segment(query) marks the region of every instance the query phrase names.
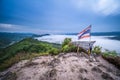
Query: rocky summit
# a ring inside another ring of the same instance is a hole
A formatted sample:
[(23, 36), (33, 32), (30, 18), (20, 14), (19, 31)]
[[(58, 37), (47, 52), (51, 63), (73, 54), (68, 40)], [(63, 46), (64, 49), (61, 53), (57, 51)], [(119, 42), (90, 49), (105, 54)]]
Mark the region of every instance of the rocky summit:
[(118, 69), (113, 65), (109, 63), (100, 56), (92, 57), (94, 56), (89, 56), (84, 53), (78, 53), (80, 54), (74, 53), (60, 53), (59, 55), (53, 56), (42, 56), (34, 58), (30, 60), (24, 60), (18, 63), (17, 63), (11, 67), (7, 70), (3, 72), (0, 73), (0, 80), (120, 80), (120, 70)]

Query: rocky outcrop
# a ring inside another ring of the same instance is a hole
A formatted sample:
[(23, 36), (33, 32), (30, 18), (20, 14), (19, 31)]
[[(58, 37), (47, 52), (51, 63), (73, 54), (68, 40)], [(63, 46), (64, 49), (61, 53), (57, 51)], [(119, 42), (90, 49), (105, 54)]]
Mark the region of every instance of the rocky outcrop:
[(16, 64), (7, 70), (3, 72), (0, 73), (0, 80), (120, 80), (120, 70), (118, 69), (113, 65), (109, 63), (100, 56), (97, 56), (96, 59), (98, 60), (96, 60), (92, 57), (90, 57), (87, 55), (83, 53), (78, 54), (76, 53), (69, 53), (63, 54), (65, 53), (60, 53), (59, 55), (55, 56), (43, 56), (37, 57), (31, 60), (24, 60)]

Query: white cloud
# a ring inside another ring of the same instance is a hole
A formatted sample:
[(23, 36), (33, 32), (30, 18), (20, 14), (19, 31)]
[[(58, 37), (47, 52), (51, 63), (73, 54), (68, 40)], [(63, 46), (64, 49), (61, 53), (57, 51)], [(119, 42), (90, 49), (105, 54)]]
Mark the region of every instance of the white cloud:
[(14, 28), (12, 24), (5, 24), (1, 23), (0, 26), (0, 28), (7, 29), (13, 29)]
[(79, 10), (91, 11), (91, 12), (99, 14), (102, 14), (106, 16), (107, 15), (119, 14), (120, 10), (120, 1), (118, 0), (71, 0), (71, 2), (75, 8), (77, 8)]
[(70, 0), (73, 5), (73, 7), (78, 8), (76, 9), (80, 9), (79, 10), (84, 8), (84, 9), (92, 6), (90, 5), (93, 4), (92, 1), (88, 0)]
[(101, 13), (105, 15), (118, 14), (120, 10), (119, 1), (115, 0), (100, 0), (94, 5), (93, 6), (93, 10), (98, 13)]
[[(27, 32), (40, 34), (49, 33), (61, 33), (63, 31), (57, 30), (51, 30), (37, 29), (33, 27), (32, 29), (30, 26), (24, 26), (20, 25), (10, 24), (0, 23), (0, 31), (3, 32), (3, 31), (6, 32)], [(29, 29), (29, 27), (30, 27), (30, 28)]]
[(19, 31), (20, 30), (22, 26), (18, 25), (10, 24), (0, 23), (0, 31)]

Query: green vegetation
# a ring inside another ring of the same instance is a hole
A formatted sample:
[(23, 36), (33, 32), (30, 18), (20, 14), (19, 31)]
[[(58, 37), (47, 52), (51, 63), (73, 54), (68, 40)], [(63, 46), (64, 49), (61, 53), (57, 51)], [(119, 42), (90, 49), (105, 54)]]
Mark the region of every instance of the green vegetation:
[(0, 32), (0, 48), (3, 48), (8, 46), (12, 44), (25, 38), (32, 37), (34, 36), (34, 34), (28, 33), (10, 33), (4, 32)]
[(77, 52), (77, 47), (71, 44), (70, 45), (66, 45), (62, 47), (62, 52), (66, 52), (64, 53), (71, 52)]
[(56, 55), (59, 54), (60, 51), (56, 48), (52, 48), (47, 52), (52, 55)]
[[(22, 40), (21, 41), (7, 47), (2, 49), (0, 49), (0, 71), (4, 70), (9, 67), (18, 62), (21, 60), (30, 59), (30, 60), (35, 57), (39, 56), (48, 55), (53, 55), (51, 56), (59, 54), (61, 52), (65, 53), (70, 52), (77, 52), (77, 46), (73, 45), (71, 41), (71, 38), (65, 38), (65, 39), (62, 44), (63, 45), (58, 44), (45, 42), (36, 40), (36, 39), (31, 38), (27, 38)], [(117, 53), (114, 51), (109, 51), (107, 50), (104, 52), (101, 51), (102, 48), (98, 46), (95, 46), (92, 51), (92, 52), (98, 54), (96, 55), (101, 55), (105, 58), (107, 59), (109, 56), (113, 56), (113, 57), (117, 56)], [(79, 52), (83, 52), (87, 53), (84, 49), (80, 48), (79, 47)]]
[[(61, 52), (67, 53), (68, 52), (77, 52), (77, 47), (72, 44), (71, 42), (71, 38), (67, 38), (63, 41), (62, 45), (58, 44), (45, 42), (36, 40), (36, 39), (31, 38), (27, 38), (22, 40), (21, 41), (7, 47), (0, 50), (0, 71), (5, 69), (20, 61), (20, 60), (31, 59), (38, 56), (45, 55), (56, 55), (60, 53)], [(81, 48), (80, 47), (79, 52), (84, 51), (86, 51)]]
[(102, 53), (101, 49), (103, 48), (99, 46), (95, 46), (92, 51), (92, 53), (96, 53), (98, 55)]
[[(67, 53), (68, 52), (77, 52), (77, 46), (73, 45), (71, 42), (71, 38), (65, 38), (62, 44), (61, 52)], [(79, 52), (83, 52), (87, 53), (84, 49), (80, 48), (79, 47)]]
[(120, 56), (117, 55), (116, 51), (113, 51), (105, 50), (103, 53), (102, 57), (109, 62), (113, 64), (119, 69), (120, 69)]
[(106, 50), (102, 52), (102, 47), (99, 46), (95, 46), (92, 51), (92, 53), (94, 53), (98, 55), (102, 54), (100, 55), (105, 56), (117, 56), (117, 55), (116, 51), (110, 51), (106, 49)]
[(71, 42), (72, 41), (71, 38), (65, 38), (62, 44), (62, 47), (66, 46), (64, 45), (69, 45)]
[(96, 46), (94, 47), (92, 52), (97, 54), (98, 55), (102, 55), (103, 58), (114, 65), (119, 69), (120, 69), (120, 56), (117, 55), (116, 51), (112, 51), (106, 50), (103, 52), (101, 50), (102, 48), (98, 46)]
[(102, 56), (104, 59), (113, 64), (119, 69), (120, 69), (120, 56), (112, 56), (114, 55), (110, 56), (106, 55), (108, 56)]
[(72, 44), (71, 43), (71, 38), (65, 38), (62, 44), (62, 48), (61, 51), (66, 53), (69, 52), (77, 52), (77, 47)]
[(117, 54), (116, 51), (112, 51), (106, 50), (103, 52), (103, 56), (107, 56), (105, 57), (110, 56), (114, 57), (118, 55)]
[(52, 54), (58, 54), (58, 50), (60, 47), (60, 45), (58, 44), (54, 44), (46, 42), (35, 40), (37, 39), (28, 38), (21, 40), (21, 41), (14, 44), (10, 46), (0, 50), (0, 70), (3, 70), (9, 67), (15, 63), (21, 61), (19, 60), (30, 59), (37, 56)]
[(7, 59), (11, 57), (12, 57), (18, 53), (21, 53), (19, 52), (24, 53), (30, 53), (28, 54), (33, 53), (43, 53), (41, 54), (46, 53), (50, 50), (50, 49), (54, 47), (55, 46), (52, 46), (56, 44), (52, 44), (45, 42), (39, 41), (31, 38), (28, 38), (24, 39), (21, 41), (10, 46), (6, 48), (1, 51), (0, 50), (1, 55), (0, 58), (0, 62), (3, 60)]

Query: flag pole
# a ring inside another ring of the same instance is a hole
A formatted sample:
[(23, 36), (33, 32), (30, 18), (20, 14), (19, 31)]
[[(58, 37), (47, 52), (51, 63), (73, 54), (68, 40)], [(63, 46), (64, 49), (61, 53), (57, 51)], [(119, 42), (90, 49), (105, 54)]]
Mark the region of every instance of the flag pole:
[(79, 43), (78, 41), (77, 50), (77, 54), (79, 54)]
[[(88, 41), (90, 43), (88, 44), (90, 45), (91, 38), (91, 25), (88, 26), (88, 27), (83, 30), (79, 33), (80, 35), (78, 39), (82, 39), (80, 38), (83, 37), (81, 38), (90, 37)], [(77, 50), (77, 54), (79, 50), (79, 41), (77, 47), (78, 47)], [(89, 33), (89, 37), (88, 35), (86, 36), (82, 36), (85, 35), (87, 33)], [(89, 49), (87, 50), (90, 51)], [(89, 48), (91, 47), (89, 46)], [(90, 31), (89, 32), (89, 30), (90, 30)], [(88, 53), (89, 55), (89, 52)]]
[[(91, 28), (90, 31), (90, 37), (89, 41), (91, 41)], [(91, 25), (90, 24), (90, 26), (91, 26)]]
[[(91, 53), (91, 49), (90, 51), (91, 45), (91, 30), (90, 28), (90, 33), (89, 44), (89, 56)], [(91, 28), (91, 25), (90, 26)]]

